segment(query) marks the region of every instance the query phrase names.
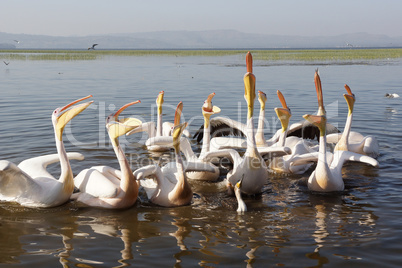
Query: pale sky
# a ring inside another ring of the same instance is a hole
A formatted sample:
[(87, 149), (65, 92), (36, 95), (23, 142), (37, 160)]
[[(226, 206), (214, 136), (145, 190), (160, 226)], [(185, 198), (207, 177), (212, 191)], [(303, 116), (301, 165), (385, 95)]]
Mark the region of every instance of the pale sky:
[(236, 30), (248, 33), (312, 36), (328, 36), (349, 33), (364, 32), (372, 34), (385, 34), (392, 37), (402, 36), (402, 1), (398, 0), (257, 0), (195, 0), (96, 0), (0, 0), (0, 32), (22, 34), (37, 34), (59, 36), (76, 36), (95, 35), (115, 33), (126, 33), (185, 30), (191, 31), (214, 30)]

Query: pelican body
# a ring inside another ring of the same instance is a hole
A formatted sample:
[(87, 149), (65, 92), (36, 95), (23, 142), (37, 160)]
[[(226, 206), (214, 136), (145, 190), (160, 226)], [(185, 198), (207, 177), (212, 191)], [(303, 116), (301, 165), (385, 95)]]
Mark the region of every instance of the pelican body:
[(172, 133), (174, 152), (175, 150), (175, 166), (168, 165), (161, 168), (157, 165), (151, 165), (138, 170), (133, 173), (136, 179), (140, 181), (141, 185), (145, 190), (150, 201), (157, 205), (165, 207), (173, 207), (186, 205), (190, 204), (193, 196), (192, 190), (185, 174), (185, 170), (180, 152), (180, 139), (184, 129), (187, 125), (187, 123), (179, 124), (182, 107), (182, 103), (180, 102), (176, 109), (175, 118), (175, 125)]
[(110, 115), (106, 120), (106, 126), (110, 140), (118, 160), (120, 168), (120, 170), (107, 166), (97, 166), (81, 171), (74, 179), (74, 184), (80, 191), (72, 196), (72, 198), (87, 206), (111, 209), (119, 209), (131, 207), (137, 200), (139, 185), (134, 176), (124, 152), (119, 143), (118, 138), (142, 124), (140, 120), (133, 118), (126, 118), (119, 120), (118, 117), (123, 110), (132, 105), (141, 102), (137, 101), (126, 104), (115, 113)]

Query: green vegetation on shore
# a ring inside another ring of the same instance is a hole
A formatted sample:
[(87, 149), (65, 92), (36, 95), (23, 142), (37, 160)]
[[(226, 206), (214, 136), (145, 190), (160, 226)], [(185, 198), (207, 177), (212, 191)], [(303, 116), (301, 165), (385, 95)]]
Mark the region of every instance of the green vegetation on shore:
[[(245, 55), (248, 50), (0, 50), (0, 57), (9, 60), (59, 60), (63, 61), (86, 60), (94, 60), (109, 56), (179, 56), (183, 57), (190, 56), (207, 56), (214, 57), (236, 55)], [(342, 61), (365, 60), (388, 59), (402, 58), (402, 48), (387, 49), (321, 49), (281, 50), (251, 50), (254, 60), (269, 61)]]

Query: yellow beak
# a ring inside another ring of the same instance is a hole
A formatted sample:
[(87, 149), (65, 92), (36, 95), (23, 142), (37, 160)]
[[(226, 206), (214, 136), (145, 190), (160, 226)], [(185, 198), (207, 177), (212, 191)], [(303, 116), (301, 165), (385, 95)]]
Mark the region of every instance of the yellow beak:
[(184, 103), (180, 102), (179, 103), (177, 106), (175, 113), (174, 122), (174, 126), (176, 126), (180, 124), (180, 121), (183, 108), (183, 104)]
[(311, 115), (307, 114), (302, 117), (319, 128), (320, 132), (320, 136), (325, 136), (326, 134), (326, 124), (327, 120), (325, 115)]
[(143, 123), (139, 120), (135, 118), (125, 118), (121, 120), (118, 119), (118, 117), (125, 109), (134, 104), (140, 103), (139, 99), (138, 101), (132, 102), (125, 105), (120, 108), (113, 116), (113, 121), (107, 123), (106, 127), (107, 127), (109, 133), (110, 139), (114, 140), (132, 130), (142, 124)]
[(323, 98), (322, 87), (320, 77), (318, 73), (318, 68), (315, 72), (314, 80), (317, 94), (318, 106), (319, 106), (318, 115), (324, 115), (326, 114), (324, 106)]
[(245, 93), (245, 99), (247, 103), (248, 107), (248, 119), (249, 119), (253, 116), (254, 102), (256, 96), (255, 93), (256, 78), (255, 77), (252, 73), (246, 73), (244, 77)]
[(143, 122), (138, 119), (134, 118), (125, 118), (119, 121), (114, 121), (108, 124), (107, 126), (109, 134), (111, 139), (116, 139), (121, 136), (134, 129), (141, 125), (142, 123)]
[(348, 115), (350, 115), (353, 111), (355, 101), (355, 97), (351, 90), (349, 86), (345, 84), (345, 86), (344, 86), (348, 93), (343, 95), (348, 105)]
[(266, 94), (264, 92), (260, 91), (258, 91), (258, 101), (260, 102), (261, 110), (264, 110), (265, 108), (265, 104), (267, 100)]
[(282, 108), (275, 108), (275, 111), (281, 123), (282, 127), (282, 131), (284, 132), (287, 130), (289, 123), (289, 119), (290, 121), (291, 114), (289, 110), (290, 109)]
[(56, 128), (56, 133), (57, 137), (60, 141), (62, 140), (62, 136), (64, 129), (68, 122), (83, 111), (91, 104), (94, 102), (92, 101), (74, 106), (73, 105), (77, 103), (92, 97), (92, 95), (89, 95), (89, 96), (82, 98), (70, 103), (59, 110), (60, 114), (57, 119)]
[(176, 152), (179, 152), (180, 148), (180, 139), (183, 132), (186, 127), (187, 127), (188, 123), (186, 122), (183, 123), (178, 125), (176, 125), (174, 126), (172, 134), (173, 140), (173, 145)]
[(156, 102), (158, 109), (158, 115), (162, 114), (162, 105), (164, 102), (164, 91), (160, 91), (158, 96), (156, 100)]

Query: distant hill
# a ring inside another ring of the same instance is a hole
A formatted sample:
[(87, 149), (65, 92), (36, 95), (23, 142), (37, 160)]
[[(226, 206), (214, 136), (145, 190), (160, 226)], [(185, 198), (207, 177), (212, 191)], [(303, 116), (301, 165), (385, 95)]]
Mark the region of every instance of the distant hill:
[[(402, 47), (402, 37), (391, 37), (384, 35), (376, 35), (364, 33), (347, 34), (334, 36), (301, 36), (267, 35), (245, 33), (233, 30), (215, 30), (213, 31), (169, 31), (137, 33), (129, 33), (89, 36), (52, 36), (40, 35), (12, 34), (0, 32), (0, 49), (11, 49), (15, 48), (26, 49), (86, 49), (94, 43), (99, 44), (96, 49), (247, 49), (292, 48), (321, 48), (358, 47)], [(18, 44), (15, 40), (19, 40)]]

